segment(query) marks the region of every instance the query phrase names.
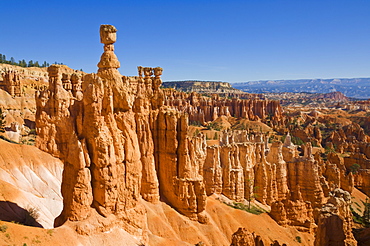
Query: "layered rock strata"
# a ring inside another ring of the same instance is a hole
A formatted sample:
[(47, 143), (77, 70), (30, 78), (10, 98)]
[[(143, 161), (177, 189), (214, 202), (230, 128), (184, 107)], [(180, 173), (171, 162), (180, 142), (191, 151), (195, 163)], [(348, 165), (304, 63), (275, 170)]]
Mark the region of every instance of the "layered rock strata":
[(221, 149), (216, 146), (210, 146), (212, 147), (207, 147), (207, 151), (206, 158), (204, 165), (204, 179), (206, 191), (206, 194), (209, 196), (213, 194), (221, 194), (222, 190), (222, 171), (220, 159), (220, 150)]
[[(255, 196), (267, 198), (267, 194), (272, 192), (267, 183), (267, 172), (263, 173), (266, 165), (264, 148), (265, 144), (259, 137), (253, 138), (250, 141), (235, 143), (232, 138), (226, 141), (224, 140), (222, 146), (208, 146), (203, 173), (207, 195), (210, 195), (214, 193), (222, 193), (230, 199), (240, 202), (246, 199), (250, 201), (254, 199)], [(257, 185), (262, 189), (254, 189)]]
[(227, 116), (231, 116), (239, 118), (245, 118), (251, 120), (265, 120), (270, 119), (272, 125), (280, 125), (281, 123), (283, 110), (278, 101), (263, 100), (257, 99), (252, 99), (246, 100), (235, 98), (232, 99), (222, 98), (217, 95), (210, 97), (205, 97), (194, 92), (189, 94), (168, 89), (164, 91), (165, 100), (164, 104), (168, 106), (174, 107), (179, 110), (188, 113), (190, 122), (199, 122), (203, 124), (208, 121), (212, 121), (223, 115)]

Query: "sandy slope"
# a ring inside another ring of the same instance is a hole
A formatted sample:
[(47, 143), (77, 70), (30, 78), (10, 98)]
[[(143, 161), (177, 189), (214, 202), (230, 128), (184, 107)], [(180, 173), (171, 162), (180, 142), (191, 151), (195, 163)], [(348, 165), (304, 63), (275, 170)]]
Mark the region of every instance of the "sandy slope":
[(11, 202), (26, 210), (32, 209), (36, 209), (39, 215), (38, 221), (44, 228), (52, 228), (54, 219), (60, 212), (62, 208), (62, 198), (60, 190), (62, 177), (63, 163), (58, 159), (32, 146), (15, 144), (9, 143), (0, 139), (0, 205), (6, 201)]
[[(357, 213), (362, 216), (365, 209), (365, 207), (364, 203), (369, 202), (370, 200), (369, 200), (366, 195), (356, 188), (354, 188), (352, 194), (351, 193), (352, 199), (352, 207), (355, 211)], [(367, 202), (367, 198), (368, 200)]]
[(21, 110), (25, 109), (26, 108), (34, 110), (36, 109), (36, 105), (35, 101), (34, 96), (30, 97), (16, 97), (14, 98), (10, 96), (10, 94), (5, 91), (1, 89), (0, 90), (0, 107), (4, 109)]
[[(216, 196), (212, 196), (207, 199), (207, 205), (206, 210), (210, 220), (208, 224), (202, 224), (190, 220), (186, 217), (179, 214), (169, 206), (162, 202), (154, 204), (142, 201), (147, 210), (148, 216), (149, 242), (146, 246), (186, 246), (193, 245), (201, 241), (206, 245), (219, 246), (230, 245), (231, 235), (240, 227), (245, 227), (250, 231), (255, 233), (261, 235), (266, 245), (269, 245), (273, 240), (277, 240), (281, 243), (285, 243), (290, 246), (295, 245), (306, 246), (313, 245), (314, 239), (313, 235), (306, 233), (299, 232), (292, 227), (286, 228), (277, 225), (267, 214), (255, 215), (239, 210), (234, 209), (220, 202)], [(85, 245), (89, 246), (112, 245), (120, 245), (124, 246), (135, 245), (140, 245), (137, 239), (121, 229), (114, 228), (108, 232), (97, 234), (89, 237), (79, 235), (69, 227), (65, 226), (53, 229), (45, 229), (23, 226), (12, 223), (4, 222), (0, 222), (0, 245), (22, 245), (25, 243), (28, 245), (52, 245), (56, 246), (63, 245)], [(356, 191), (354, 195), (356, 198), (364, 195)], [(300, 237), (301, 243), (297, 243), (297, 237)], [(6, 230), (2, 231), (3, 225), (7, 226)]]
[[(261, 235), (266, 244), (277, 240), (281, 243), (287, 243), (287, 245), (313, 245), (314, 237), (306, 233), (302, 233), (291, 227), (285, 228), (280, 226), (267, 214), (256, 215), (240, 210), (234, 209), (220, 202), (215, 194), (207, 199), (207, 204), (206, 209), (210, 222), (204, 225), (197, 222), (191, 221), (184, 216), (180, 215), (169, 206), (164, 203), (154, 204), (143, 202), (147, 209), (148, 213), (148, 221), (149, 229), (152, 234), (149, 245), (193, 245), (201, 241), (207, 245), (218, 245), (222, 246), (230, 245), (232, 234), (240, 227), (245, 227), (251, 232)], [(301, 243), (298, 243), (296, 237), (301, 237)], [(163, 238), (172, 239), (171, 243)], [(186, 241), (188, 244), (180, 241)]]
[(45, 229), (20, 225), (13, 223), (0, 221), (0, 245), (16, 245), (22, 246), (25, 244), (28, 246), (68, 246), (135, 246), (140, 245), (138, 240), (136, 238), (119, 228), (114, 228), (108, 232), (98, 234), (90, 236), (83, 236), (79, 235), (69, 227), (65, 226), (53, 229)]

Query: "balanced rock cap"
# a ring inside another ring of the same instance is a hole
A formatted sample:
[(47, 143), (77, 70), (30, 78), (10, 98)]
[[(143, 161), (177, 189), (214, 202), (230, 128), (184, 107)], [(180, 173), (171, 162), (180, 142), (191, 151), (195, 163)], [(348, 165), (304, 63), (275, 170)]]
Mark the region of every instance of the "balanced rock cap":
[(100, 35), (101, 43), (106, 44), (112, 44), (116, 42), (116, 35), (117, 29), (112, 25), (101, 25), (100, 28)]

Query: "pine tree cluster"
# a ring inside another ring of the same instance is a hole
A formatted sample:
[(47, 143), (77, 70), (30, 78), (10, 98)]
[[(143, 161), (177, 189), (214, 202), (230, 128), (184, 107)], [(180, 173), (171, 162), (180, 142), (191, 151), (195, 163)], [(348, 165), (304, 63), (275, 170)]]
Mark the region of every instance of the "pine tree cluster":
[[(12, 57), (11, 56), (10, 60), (7, 60), (6, 56), (2, 54), (0, 54), (0, 64), (7, 64), (19, 66), (24, 67), (48, 67), (51, 65), (45, 61), (40, 65), (41, 64), (37, 61), (35, 61), (31, 60), (27, 62), (23, 59), (16, 62), (14, 58)], [(63, 65), (63, 63), (54, 62), (53, 64), (56, 64)]]

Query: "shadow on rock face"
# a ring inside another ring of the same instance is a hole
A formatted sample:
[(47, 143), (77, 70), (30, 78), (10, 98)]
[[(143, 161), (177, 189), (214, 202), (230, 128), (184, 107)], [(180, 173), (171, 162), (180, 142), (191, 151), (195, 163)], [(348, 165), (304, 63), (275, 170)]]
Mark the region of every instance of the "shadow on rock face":
[(33, 208), (29, 208), (25, 209), (19, 206), (15, 203), (7, 201), (0, 201), (0, 220), (10, 222), (14, 222), (29, 226), (39, 227), (44, 228), (41, 224), (36, 221), (39, 216), (37, 209)]
[(24, 122), (27, 127), (31, 129), (35, 129), (36, 126), (35, 121), (30, 120), (28, 119), (24, 119)]

